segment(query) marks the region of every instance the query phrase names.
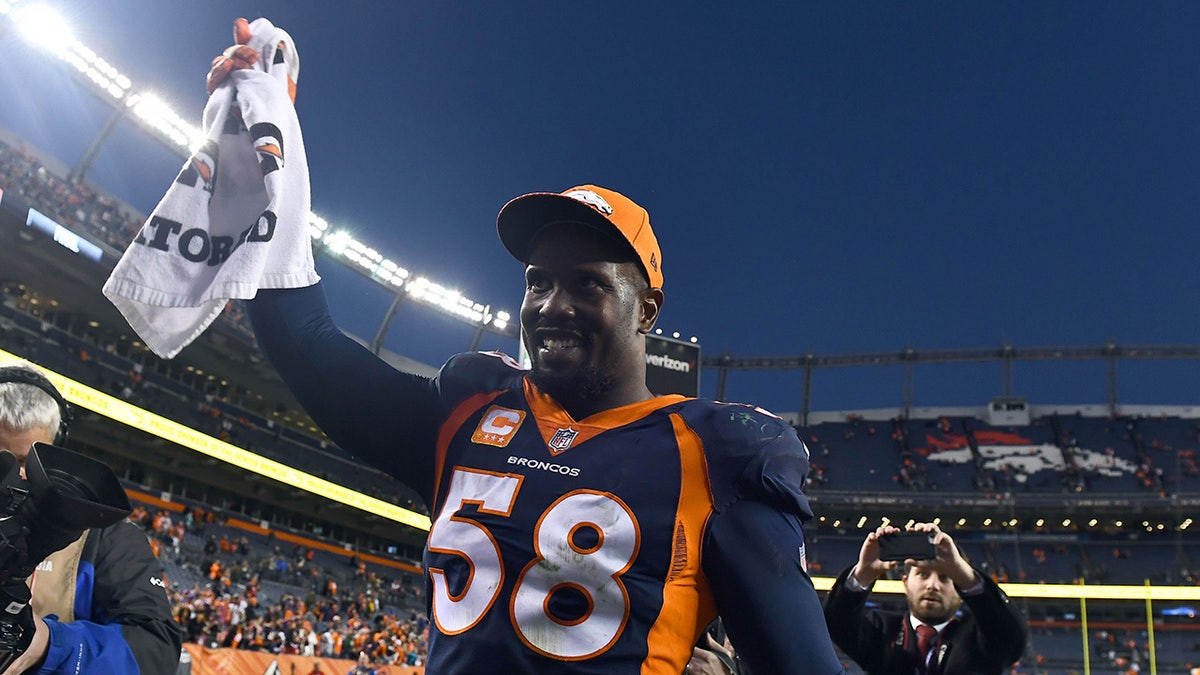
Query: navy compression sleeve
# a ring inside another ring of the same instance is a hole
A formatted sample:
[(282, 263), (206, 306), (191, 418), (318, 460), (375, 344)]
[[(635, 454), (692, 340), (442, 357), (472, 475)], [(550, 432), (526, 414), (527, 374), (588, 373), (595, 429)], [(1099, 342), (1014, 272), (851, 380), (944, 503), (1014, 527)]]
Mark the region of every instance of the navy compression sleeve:
[(309, 287), (296, 289), (262, 290), (248, 305), (250, 318), (260, 347), (312, 419), (340, 448), (394, 476), (420, 494), (430, 505), (438, 414), (434, 389), (429, 379), (397, 370), (340, 331), (333, 321), (320, 283)]
[(796, 516), (755, 500), (743, 499), (713, 517), (704, 542), (703, 569), (711, 584), (718, 609), (736, 650), (754, 673), (777, 673), (827, 675), (845, 672), (834, 651), (815, 589), (800, 560), (804, 538), (801, 523)]

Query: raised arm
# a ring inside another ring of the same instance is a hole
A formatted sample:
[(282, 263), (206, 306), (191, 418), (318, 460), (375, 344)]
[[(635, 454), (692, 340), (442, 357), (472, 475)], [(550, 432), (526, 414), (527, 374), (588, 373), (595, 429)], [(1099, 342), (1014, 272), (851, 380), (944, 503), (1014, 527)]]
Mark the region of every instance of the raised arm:
[(321, 284), (301, 289), (262, 290), (248, 305), (250, 318), (261, 348), (306, 411), (340, 448), (387, 472), (419, 492), (429, 505), (433, 478), (434, 444), (437, 432), (438, 414), (435, 391), (429, 379), (395, 369), (339, 330), (331, 318)]

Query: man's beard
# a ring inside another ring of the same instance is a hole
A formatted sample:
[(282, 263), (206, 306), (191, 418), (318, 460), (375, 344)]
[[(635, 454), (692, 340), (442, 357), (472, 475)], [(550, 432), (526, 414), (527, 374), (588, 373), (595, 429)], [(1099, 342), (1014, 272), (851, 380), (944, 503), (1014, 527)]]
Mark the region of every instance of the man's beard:
[(930, 609), (923, 606), (910, 604), (909, 610), (915, 617), (924, 622), (932, 625), (936, 625), (947, 621), (956, 614), (961, 605), (961, 601), (956, 602), (942, 597), (942, 603), (940, 607), (936, 609)]
[(592, 365), (584, 366), (574, 373), (559, 375), (552, 374), (538, 368), (535, 364), (530, 374), (533, 383), (542, 391), (559, 400), (579, 400), (586, 401), (598, 399), (612, 390), (616, 384), (616, 378), (610, 374), (604, 373)]

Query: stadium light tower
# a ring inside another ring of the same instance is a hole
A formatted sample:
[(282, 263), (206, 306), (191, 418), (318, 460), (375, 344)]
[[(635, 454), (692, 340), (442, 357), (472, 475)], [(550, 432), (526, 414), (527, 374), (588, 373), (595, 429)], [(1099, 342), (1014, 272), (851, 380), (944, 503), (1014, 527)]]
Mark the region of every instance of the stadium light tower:
[[(198, 130), (188, 129), (186, 124), (180, 125), (181, 120), (173, 119), (168, 108), (164, 104), (149, 112), (144, 112), (148, 106), (141, 101), (147, 97), (131, 92), (132, 84), (130, 79), (74, 37), (68, 22), (51, 6), (40, 3), (17, 3), (13, 0), (0, 0), (0, 14), (8, 17), (8, 23), (27, 44), (47, 52), (70, 66), (71, 73), (112, 108), (112, 112), (79, 161), (72, 170), (69, 179), (76, 181), (82, 181), (109, 135), (130, 108), (140, 120), (178, 144), (180, 136), (198, 136)], [(191, 138), (185, 138), (184, 146), (191, 142)]]

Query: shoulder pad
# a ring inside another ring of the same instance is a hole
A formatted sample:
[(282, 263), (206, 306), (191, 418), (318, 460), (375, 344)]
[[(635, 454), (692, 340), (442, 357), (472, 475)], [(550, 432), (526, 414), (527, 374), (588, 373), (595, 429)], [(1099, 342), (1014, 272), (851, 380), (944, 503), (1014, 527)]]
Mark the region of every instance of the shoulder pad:
[(688, 424), (703, 440), (715, 506), (718, 512), (741, 499), (752, 499), (764, 502), (794, 513), (806, 520), (813, 515), (801, 488), (809, 467), (809, 452), (792, 426), (782, 419), (754, 406), (697, 400), (698, 405), (683, 406), (681, 413)]
[(445, 363), (433, 381), (442, 401), (453, 405), (477, 393), (494, 391), (520, 386), (521, 380), (526, 373), (513, 358), (499, 352), (472, 352), (454, 355)]

